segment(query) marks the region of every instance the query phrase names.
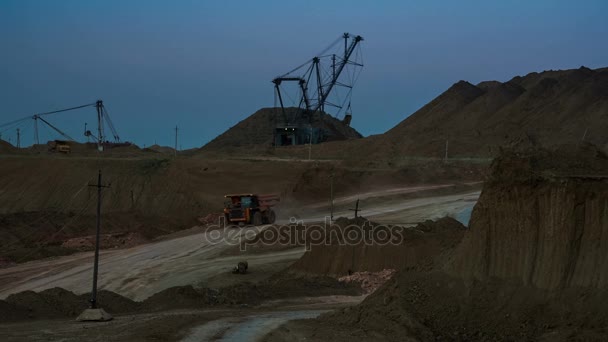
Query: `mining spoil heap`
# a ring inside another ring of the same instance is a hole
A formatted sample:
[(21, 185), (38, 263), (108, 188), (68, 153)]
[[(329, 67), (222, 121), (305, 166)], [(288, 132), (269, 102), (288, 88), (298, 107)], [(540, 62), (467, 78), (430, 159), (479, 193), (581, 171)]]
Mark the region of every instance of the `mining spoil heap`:
[(583, 140), (601, 146), (607, 143), (608, 139), (604, 133), (608, 128), (608, 68), (592, 70), (582, 67), (578, 69), (553, 71), (534, 72), (522, 77), (518, 76), (504, 83), (493, 81), (482, 82), (476, 85), (463, 81), (456, 83), (446, 91), (383, 135), (383, 139), (395, 145), (395, 152), (402, 154), (443, 156), (447, 139), (451, 156), (493, 156), (499, 154), (499, 148), (516, 144), (551, 148), (564, 144), (575, 144)]
[[(274, 131), (281, 123), (279, 119), (281, 116), (281, 108), (262, 108), (250, 116), (235, 125), (211, 141), (203, 147), (203, 150), (260, 146), (271, 147), (274, 141)], [(330, 115), (323, 113), (314, 116), (310, 125), (314, 128), (319, 128), (325, 131), (328, 136), (328, 141), (337, 140), (357, 139), (363, 137), (355, 129)], [(298, 108), (285, 108), (288, 117), (293, 117)]]
[(16, 147), (15, 147), (11, 144), (5, 141), (0, 139), (0, 153), (5, 154), (5, 153), (8, 154), (14, 153), (18, 151)]

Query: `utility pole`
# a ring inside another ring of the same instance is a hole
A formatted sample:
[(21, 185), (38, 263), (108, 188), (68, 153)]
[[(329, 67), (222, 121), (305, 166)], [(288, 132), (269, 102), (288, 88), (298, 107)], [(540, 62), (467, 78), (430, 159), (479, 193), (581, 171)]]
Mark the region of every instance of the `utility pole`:
[(39, 140), (38, 123), (38, 115), (34, 115), (34, 119), (35, 137), (35, 143), (39, 145), (40, 144)]
[(92, 187), (97, 187), (97, 210), (96, 233), (96, 239), (94, 259), (93, 280), (90, 304), (90, 309), (86, 310), (76, 319), (80, 321), (104, 321), (111, 320), (112, 316), (97, 306), (97, 284), (98, 274), (99, 256), (100, 242), (101, 220), (101, 209), (102, 189), (111, 187), (108, 185), (102, 185), (102, 173), (99, 169), (97, 184), (88, 184)]
[(97, 306), (96, 300), (97, 298), (97, 288), (98, 268), (99, 254), (100, 242), (101, 220), (101, 210), (102, 188), (110, 188), (102, 184), (102, 173), (100, 169), (98, 175), (98, 183), (91, 186), (97, 187), (98, 191), (97, 206), (97, 211), (96, 234), (96, 240), (95, 255), (94, 264), (93, 285), (91, 299), (91, 308), (96, 310)]
[(357, 199), (356, 204), (354, 209), (349, 209), (350, 211), (354, 211), (355, 215), (355, 216), (353, 217), (358, 218), (359, 206), (359, 199)]
[(175, 131), (175, 156), (177, 156), (178, 144), (178, 127), (176, 124)]
[(310, 162), (311, 158), (312, 150), (312, 146), (313, 132), (312, 127), (313, 126), (309, 125), (310, 130), (309, 145), (309, 154), (308, 159)]
[(19, 148), (20, 148), (20, 129), (18, 128), (16, 129), (17, 135), (17, 143), (16, 147)]
[(333, 221), (334, 205), (333, 185), (334, 175), (334, 171), (332, 170), (330, 177), (330, 209), (330, 221)]

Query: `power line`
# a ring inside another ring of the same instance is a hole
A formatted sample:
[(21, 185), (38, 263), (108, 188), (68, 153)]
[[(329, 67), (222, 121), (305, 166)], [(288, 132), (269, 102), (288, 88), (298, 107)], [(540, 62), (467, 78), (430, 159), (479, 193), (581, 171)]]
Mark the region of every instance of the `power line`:
[(47, 115), (63, 112), (68, 111), (74, 110), (87, 107), (94, 106), (97, 104), (95, 103), (91, 103), (89, 104), (82, 105), (80, 106), (72, 107), (64, 109), (57, 110), (43, 113), (38, 114), (38, 116)]

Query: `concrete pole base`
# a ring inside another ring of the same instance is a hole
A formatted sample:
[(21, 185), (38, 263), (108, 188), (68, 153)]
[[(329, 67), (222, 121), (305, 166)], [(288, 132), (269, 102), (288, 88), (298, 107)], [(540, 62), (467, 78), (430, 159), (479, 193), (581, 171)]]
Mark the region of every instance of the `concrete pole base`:
[(76, 320), (79, 321), (108, 321), (113, 319), (113, 317), (108, 313), (104, 310), (100, 308), (95, 308), (97, 309), (87, 309), (82, 312), (77, 318)]

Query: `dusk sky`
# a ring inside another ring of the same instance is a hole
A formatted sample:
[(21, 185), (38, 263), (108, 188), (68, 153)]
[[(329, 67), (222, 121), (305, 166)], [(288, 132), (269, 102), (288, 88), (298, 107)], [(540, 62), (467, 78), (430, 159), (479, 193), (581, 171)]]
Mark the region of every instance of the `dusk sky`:
[[(592, 68), (608, 67), (608, 1), (278, 1), (52, 1), (0, 0), (0, 124), (28, 115), (103, 100), (122, 138), (140, 145), (173, 145), (173, 127), (180, 126), (180, 144), (183, 149), (201, 146), (262, 107), (271, 107), (274, 103), (272, 79), (311, 58), (344, 32), (363, 35), (362, 47), (365, 65), (352, 98), (353, 126), (364, 135), (383, 133), (461, 79), (474, 83), (486, 80), (507, 81), (514, 76), (542, 70), (578, 68), (582, 65)], [(84, 122), (94, 125), (96, 116), (94, 107), (46, 118), (81, 142)], [(22, 146), (33, 143), (33, 124), (23, 126)], [(59, 138), (48, 130), (42, 130), (40, 140)], [(2, 133), (3, 140), (16, 139), (12, 129)]]

